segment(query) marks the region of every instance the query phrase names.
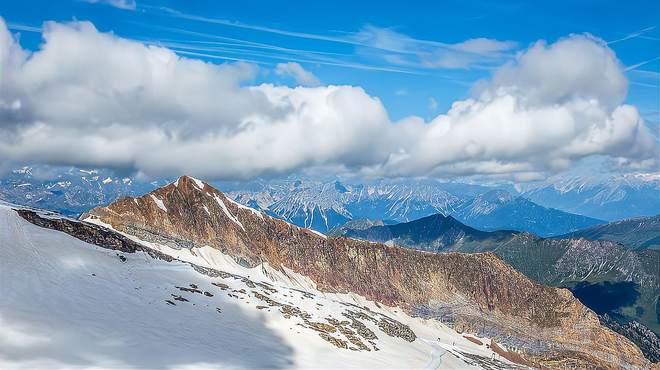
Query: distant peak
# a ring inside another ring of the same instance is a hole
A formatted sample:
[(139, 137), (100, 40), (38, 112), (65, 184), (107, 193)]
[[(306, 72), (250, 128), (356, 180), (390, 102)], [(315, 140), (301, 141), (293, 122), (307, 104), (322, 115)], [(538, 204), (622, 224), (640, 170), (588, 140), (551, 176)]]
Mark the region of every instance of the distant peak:
[[(444, 215), (441, 213), (437, 213), (426, 217), (421, 218), (417, 220), (416, 221), (435, 221), (452, 222), (458, 222), (457, 220), (450, 215)], [(412, 221), (410, 222), (416, 222)]]

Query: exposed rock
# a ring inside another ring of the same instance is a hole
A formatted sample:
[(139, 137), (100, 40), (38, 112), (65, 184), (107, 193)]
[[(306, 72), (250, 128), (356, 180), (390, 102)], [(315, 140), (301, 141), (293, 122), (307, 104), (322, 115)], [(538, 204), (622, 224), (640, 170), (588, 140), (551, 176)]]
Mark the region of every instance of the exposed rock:
[(348, 342), (344, 340), (336, 338), (326, 333), (320, 331), (319, 335), (320, 337), (329, 342), (335, 346), (339, 348), (347, 349), (348, 347)]
[(623, 325), (606, 314), (598, 317), (602, 323), (613, 330), (631, 339), (642, 351), (649, 360), (656, 363), (660, 362), (660, 338), (653, 332), (636, 321), (631, 321)]

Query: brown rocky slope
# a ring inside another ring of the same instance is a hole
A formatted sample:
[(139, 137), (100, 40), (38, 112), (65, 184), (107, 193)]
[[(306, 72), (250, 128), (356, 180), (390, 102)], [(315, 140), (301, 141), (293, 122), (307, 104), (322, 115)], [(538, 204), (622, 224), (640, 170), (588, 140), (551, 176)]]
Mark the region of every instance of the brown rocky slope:
[(449, 324), (458, 330), (494, 338), (497, 342), (519, 351), (527, 362), (539, 367), (558, 368), (649, 368), (649, 364), (637, 347), (624, 337), (602, 326), (594, 313), (585, 307), (566, 290), (547, 287), (533, 282), (512, 268), (494, 254), (429, 253), (346, 238), (328, 238), (249, 209), (234, 202), (206, 183), (184, 176), (175, 182), (138, 198), (123, 198), (107, 206), (93, 209), (80, 218), (96, 218), (117, 230), (150, 241), (162, 243), (179, 248), (209, 245), (231, 256), (244, 265), (253, 266), (266, 262), (277, 268), (285, 268), (309, 277), (323, 291), (355, 293), (384, 304), (401, 307), (412, 314), (435, 318)]

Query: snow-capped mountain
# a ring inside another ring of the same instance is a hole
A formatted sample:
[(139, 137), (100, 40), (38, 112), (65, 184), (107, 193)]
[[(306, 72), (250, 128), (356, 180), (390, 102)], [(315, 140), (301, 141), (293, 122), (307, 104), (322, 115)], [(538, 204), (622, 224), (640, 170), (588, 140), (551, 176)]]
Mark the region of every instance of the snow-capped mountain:
[(343, 238), (333, 238), (289, 224), (233, 201), (207, 183), (184, 176), (173, 183), (139, 197), (127, 197), (84, 214), (85, 223), (46, 212), (0, 207), (0, 261), (3, 280), (17, 283), (3, 287), (0, 359), (4, 367), (204, 367), (303, 367), (416, 368), (514, 368), (522, 365), (551, 366), (558, 358), (580, 366), (646, 368), (649, 364), (635, 344), (601, 325), (595, 315), (567, 292), (533, 283), (492, 254), (435, 254)]
[(279, 183), (271, 183), (258, 190), (236, 190), (228, 193), (235, 201), (254, 207), (303, 227), (307, 227), (323, 232), (328, 232), (351, 220), (382, 220), (389, 223), (406, 222), (439, 213), (453, 216), (470, 226), (484, 230), (508, 229), (531, 232), (543, 236), (557, 235), (604, 222), (600, 220), (543, 207), (504, 189), (463, 184), (449, 183), (431, 180), (381, 180), (363, 184), (347, 184), (336, 181), (327, 182), (292, 180)]
[[(546, 236), (566, 233), (623, 215), (654, 215), (660, 213), (660, 183), (655, 176), (628, 175), (614, 178), (556, 178), (540, 184), (529, 184), (516, 188), (507, 185), (485, 186), (428, 179), (320, 180), (304, 176), (291, 176), (285, 179), (255, 180), (247, 182), (217, 182), (234, 200), (300, 226), (326, 232), (351, 220), (362, 219), (381, 220), (387, 223), (406, 222), (438, 213), (452, 216), (473, 227), (484, 230), (511, 229), (530, 232)], [(107, 204), (123, 196), (140, 194), (167, 183), (168, 179), (149, 182), (130, 176), (120, 176), (109, 170), (36, 166), (19, 168), (0, 177), (0, 198), (14, 203), (56, 210), (65, 214), (75, 216), (92, 207)]]
[(13, 203), (41, 208), (54, 210), (69, 216), (76, 216), (92, 207), (103, 204), (107, 204), (122, 196), (139, 194), (152, 190), (158, 186), (166, 183), (165, 181), (143, 182), (127, 176), (117, 176), (113, 171), (100, 169), (83, 169), (71, 167), (32, 166), (18, 168), (0, 177), (0, 199)]
[(617, 220), (639, 216), (651, 216), (660, 214), (660, 174), (632, 174), (603, 177), (598, 176), (553, 177), (541, 183), (528, 185), (524, 189), (523, 196), (541, 205), (608, 221)]
[[(188, 177), (182, 177), (173, 183), (137, 198), (123, 198), (105, 207), (98, 207), (83, 215), (84, 220), (107, 226), (139, 240), (164, 246), (162, 250), (175, 249), (209, 261), (206, 251), (219, 251), (229, 256), (245, 268), (258, 268), (266, 264), (279, 272), (299, 274), (301, 279), (310, 279), (318, 291), (325, 293), (351, 293), (412, 315), (445, 323), (459, 331), (492, 338), (516, 349), (502, 354), (514, 362), (544, 365), (553, 358), (564, 358), (581, 365), (639, 367), (647, 363), (639, 349), (625, 339), (602, 326), (595, 315), (565, 291), (536, 284), (507, 265), (503, 260), (491, 253), (463, 254), (445, 254), (429, 253), (352, 239), (329, 237), (308, 229), (303, 229), (235, 202), (207, 183)], [(395, 333), (412, 340), (412, 334), (400, 325), (387, 326)], [(342, 329), (336, 328), (331, 340), (341, 339)]]
[(345, 183), (335, 180), (326, 182), (306, 179), (289, 179), (269, 183), (259, 190), (229, 190), (228, 195), (242, 204), (258, 207), (268, 213), (303, 227), (308, 227), (322, 232), (326, 232), (352, 219), (371, 219), (401, 221), (413, 220), (430, 214), (451, 212), (452, 208), (468, 197), (468, 194), (476, 188), (482, 191), (481, 187), (472, 186), (463, 193), (457, 191), (449, 192), (447, 184), (433, 180), (379, 180), (362, 183)]
[(317, 290), (311, 280), (293, 272), (280, 270), (265, 263), (248, 269), (214, 248), (175, 248), (126, 237), (111, 230), (65, 218), (49, 212), (14, 209), (0, 204), (0, 272), (2, 277), (0, 309), (0, 368), (60, 369), (77, 368), (332, 368), (341, 364), (341, 368), (480, 368), (497, 369), (524, 368), (506, 360), (484, 344), (488, 339), (460, 334), (441, 323), (412, 317), (395, 307), (387, 307), (353, 294), (328, 293)]

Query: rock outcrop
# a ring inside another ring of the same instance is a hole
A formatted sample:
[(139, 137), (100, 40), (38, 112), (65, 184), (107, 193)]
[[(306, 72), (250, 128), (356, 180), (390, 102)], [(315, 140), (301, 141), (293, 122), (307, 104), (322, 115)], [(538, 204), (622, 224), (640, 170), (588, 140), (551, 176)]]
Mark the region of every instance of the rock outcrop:
[(117, 230), (144, 240), (181, 248), (209, 245), (231, 256), (245, 266), (255, 266), (265, 262), (285, 272), (289, 270), (310, 277), (321, 291), (355, 293), (383, 304), (400, 307), (413, 314), (438, 319), (453, 326), (456, 330), (491, 337), (511, 351), (517, 351), (525, 361), (538, 367), (559, 368), (646, 368), (650, 365), (637, 347), (627, 339), (601, 325), (597, 316), (575, 299), (568, 290), (552, 288), (535, 283), (516, 271), (494, 254), (429, 253), (346, 238), (330, 238), (262, 214), (232, 201), (206, 183), (184, 176), (175, 182), (138, 198), (124, 198), (104, 207), (96, 208), (80, 217), (85, 220), (95, 219)]

